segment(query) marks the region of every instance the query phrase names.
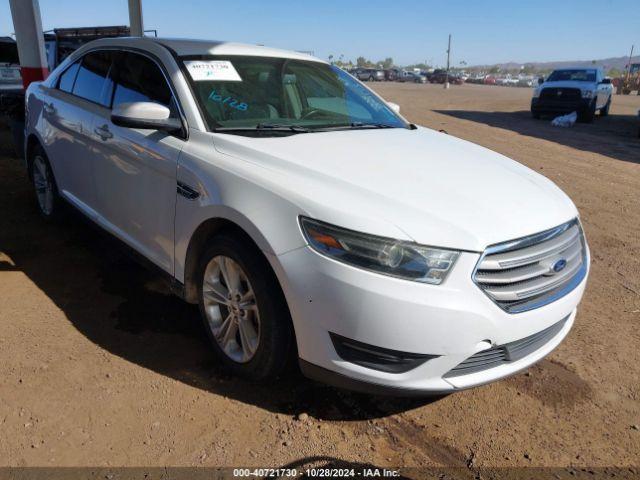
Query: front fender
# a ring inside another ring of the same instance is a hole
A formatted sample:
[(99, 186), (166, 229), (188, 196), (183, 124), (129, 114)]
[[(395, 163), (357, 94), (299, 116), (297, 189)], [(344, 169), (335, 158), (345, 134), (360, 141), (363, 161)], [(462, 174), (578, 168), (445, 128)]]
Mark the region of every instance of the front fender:
[(181, 153), (177, 173), (177, 181), (187, 185), (200, 194), (194, 199), (188, 199), (181, 195), (177, 195), (175, 223), (175, 279), (184, 283), (187, 257), (190, 242), (195, 233), (202, 224), (213, 219), (226, 220), (240, 227), (269, 258), (306, 245), (305, 240), (300, 232), (297, 219), (299, 215), (303, 213), (299, 207), (260, 184), (256, 178), (244, 174), (239, 160), (219, 153), (214, 150), (205, 133), (191, 132), (189, 144)]

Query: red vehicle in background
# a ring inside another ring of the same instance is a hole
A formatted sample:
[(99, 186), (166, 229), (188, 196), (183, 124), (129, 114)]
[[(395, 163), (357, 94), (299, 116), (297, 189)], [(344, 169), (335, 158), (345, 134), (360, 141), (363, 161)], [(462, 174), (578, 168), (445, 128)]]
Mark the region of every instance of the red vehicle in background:
[(484, 82), (485, 85), (496, 85), (496, 78), (490, 75), (489, 75), (485, 77)]

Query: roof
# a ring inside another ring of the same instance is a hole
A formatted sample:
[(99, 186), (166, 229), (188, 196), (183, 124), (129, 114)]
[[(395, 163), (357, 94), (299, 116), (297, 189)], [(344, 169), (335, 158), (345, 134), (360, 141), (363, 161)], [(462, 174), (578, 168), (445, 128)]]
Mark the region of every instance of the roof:
[(162, 38), (161, 38), (146, 37), (151, 40), (162, 44), (170, 48), (180, 56), (199, 55), (241, 55), (286, 58), (322, 62), (320, 59), (304, 53), (278, 49), (263, 46), (221, 41)]

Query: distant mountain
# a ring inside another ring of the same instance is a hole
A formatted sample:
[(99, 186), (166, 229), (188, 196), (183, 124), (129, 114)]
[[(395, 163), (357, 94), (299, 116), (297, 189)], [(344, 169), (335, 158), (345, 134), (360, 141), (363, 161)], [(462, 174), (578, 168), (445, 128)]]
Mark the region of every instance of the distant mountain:
[[(513, 70), (518, 69), (524, 65), (532, 66), (537, 70), (552, 70), (557, 68), (578, 67), (585, 67), (594, 66), (602, 68), (606, 71), (614, 68), (623, 71), (629, 60), (628, 56), (612, 57), (593, 61), (589, 60), (569, 61), (535, 62), (518, 63), (514, 62), (501, 63), (490, 65), (479, 65), (470, 68), (483, 69), (489, 69), (493, 67), (497, 67), (503, 70)], [(640, 56), (633, 56), (630, 63), (640, 63)]]

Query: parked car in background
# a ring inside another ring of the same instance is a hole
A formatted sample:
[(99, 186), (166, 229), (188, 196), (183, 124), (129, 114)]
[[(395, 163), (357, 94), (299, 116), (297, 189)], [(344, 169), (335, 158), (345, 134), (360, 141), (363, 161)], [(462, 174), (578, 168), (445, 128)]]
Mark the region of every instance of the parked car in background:
[(469, 76), (466, 80), (467, 83), (478, 84), (484, 84), (484, 81), (485, 75), (479, 74), (476, 74)]
[(417, 72), (403, 70), (400, 74), (397, 80), (400, 82), (427, 83), (426, 77)]
[(10, 37), (0, 37), (0, 91), (4, 91), (23, 86), (20, 71), (20, 64), (16, 42)]
[(382, 70), (367, 68), (358, 68), (354, 70), (353, 75), (358, 79), (362, 81), (385, 81), (385, 72)]
[(549, 179), (502, 155), (442, 133), (408, 123), (394, 106), (338, 68), (306, 54), (242, 44), (138, 37), (96, 40), (74, 52), (43, 82), (32, 83), (27, 90), (25, 158), (37, 205), (44, 219), (55, 220), (66, 201), (163, 271), (177, 295), (198, 306), (213, 354), (228, 371), (254, 381), (273, 381), (297, 355), (303, 374), (347, 388), (400, 395), (442, 394), (484, 384), (513, 374), (542, 359), (561, 343), (572, 327), (589, 272), (589, 251), (574, 203)]
[(495, 77), (491, 75), (486, 75), (483, 82), (486, 85), (495, 85), (497, 84), (496, 77)]
[(461, 74), (455, 73), (451, 74), (450, 72), (448, 79), (449, 77), (449, 83), (455, 85), (461, 85), (464, 83), (464, 79)]
[(24, 111), (24, 103), (23, 86), (17, 47), (16, 42), (10, 37), (0, 37), (0, 118), (4, 120), (9, 126), (12, 136), (12, 141), (16, 154), (20, 154), (23, 136), (22, 132), (23, 126), (21, 121)]
[(613, 87), (610, 79), (605, 77), (601, 69), (592, 68), (555, 69), (546, 80), (540, 78), (540, 83), (534, 90), (531, 102), (531, 112), (534, 118), (539, 118), (546, 114), (564, 114), (576, 111), (580, 122), (591, 122), (598, 111), (602, 117), (608, 115), (613, 95)]
[(517, 86), (522, 87), (533, 87), (537, 83), (536, 82), (534, 78), (530, 76), (524, 76), (526, 77), (521, 77), (518, 79)]
[(400, 73), (400, 70), (395, 68), (390, 68), (392, 69), (385, 69), (384, 72), (385, 76), (385, 80), (390, 81), (395, 81), (397, 80)]
[(447, 71), (443, 69), (435, 69), (428, 78), (430, 83), (433, 83), (444, 84), (446, 80), (447, 75)]

